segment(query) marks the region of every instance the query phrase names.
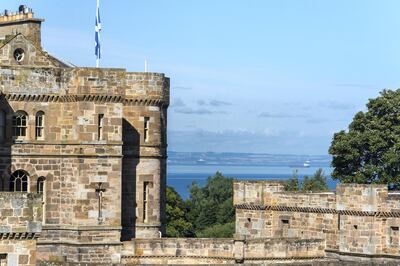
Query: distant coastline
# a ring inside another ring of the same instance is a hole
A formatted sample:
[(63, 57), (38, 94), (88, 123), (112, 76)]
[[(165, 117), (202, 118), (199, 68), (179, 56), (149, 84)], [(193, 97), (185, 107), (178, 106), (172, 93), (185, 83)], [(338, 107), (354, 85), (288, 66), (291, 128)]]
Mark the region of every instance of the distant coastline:
[(194, 181), (201, 186), (205, 185), (207, 178), (213, 175), (217, 172), (221, 172), (224, 176), (236, 179), (243, 180), (286, 180), (293, 176), (295, 171), (300, 181), (306, 176), (311, 176), (320, 168), (322, 168), (327, 179), (330, 190), (335, 190), (337, 182), (331, 179), (332, 168), (327, 165), (313, 165), (308, 168), (301, 167), (297, 168), (293, 168), (286, 165), (270, 166), (272, 165), (204, 165), (194, 164), (190, 165), (180, 164), (168, 164), (167, 169), (167, 184), (172, 187), (186, 200), (189, 196), (189, 188)]
[(280, 166), (296, 168), (303, 166), (305, 162), (309, 162), (311, 167), (329, 167), (331, 162), (331, 156), (327, 155), (303, 155), (281, 154), (233, 153), (223, 152), (224, 153), (210, 152), (182, 152), (168, 151), (168, 165), (175, 165), (200, 166), (204, 165), (213, 166), (274, 166), (278, 167)]

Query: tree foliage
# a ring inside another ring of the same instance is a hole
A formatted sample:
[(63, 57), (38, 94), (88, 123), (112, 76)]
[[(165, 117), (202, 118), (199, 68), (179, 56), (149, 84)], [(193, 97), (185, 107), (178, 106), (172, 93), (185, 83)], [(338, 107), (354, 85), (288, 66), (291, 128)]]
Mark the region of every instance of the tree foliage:
[(167, 200), (166, 209), (167, 223), (166, 230), (167, 236), (172, 237), (187, 237), (194, 236), (193, 226), (191, 222), (189, 222), (186, 216), (187, 211), (185, 203), (177, 192), (171, 187), (167, 187)]
[[(175, 199), (176, 195), (167, 191), (167, 236), (200, 237), (232, 237), (234, 233), (234, 217), (235, 211), (233, 205), (233, 180), (224, 176), (218, 172), (213, 176), (208, 178), (206, 185), (201, 188), (197, 183), (193, 183), (190, 189), (190, 195), (188, 200), (184, 203), (179, 196), (180, 201)], [(182, 213), (183, 209), (186, 212)], [(187, 223), (191, 225), (190, 227)]]
[(324, 174), (322, 169), (321, 168), (316, 171), (312, 177), (305, 176), (302, 183), (301, 190), (304, 192), (312, 191), (313, 192), (319, 192), (328, 191), (329, 189), (327, 184), (327, 180)]
[(300, 189), (300, 185), (301, 185), (298, 178), (297, 170), (295, 170), (290, 178), (284, 183), (284, 187), (285, 191), (299, 191)]
[(388, 184), (399, 186), (400, 181), (400, 91), (385, 90), (381, 92), (379, 97), (369, 100), (366, 112), (358, 112), (349, 126), (348, 131), (341, 131), (334, 134), (332, 143), (329, 152), (333, 157), (332, 164), (334, 168), (332, 175), (333, 178), (345, 183), (375, 183)]
[(201, 231), (198, 231), (196, 234), (197, 237), (202, 238), (210, 238), (208, 237), (217, 238), (230, 238), (232, 237), (235, 230), (235, 222), (231, 222), (229, 223), (221, 224), (217, 224), (206, 228)]
[(310, 177), (306, 175), (301, 183), (298, 178), (297, 172), (294, 172), (291, 178), (288, 179), (285, 183), (285, 190), (288, 191), (294, 191), (311, 192), (309, 191), (315, 192), (319, 192), (328, 191), (329, 189), (327, 184), (327, 180), (324, 174), (322, 169), (320, 168), (315, 172), (313, 176)]
[(210, 235), (208, 236), (204, 233), (212, 231), (204, 231), (204, 229), (214, 226), (217, 224), (221, 225), (235, 221), (234, 220), (235, 211), (233, 205), (233, 179), (224, 177), (221, 173), (217, 172), (213, 177), (209, 177), (205, 186), (200, 188), (196, 183), (193, 183), (190, 189), (190, 197), (187, 203), (188, 209), (188, 217), (193, 223), (196, 234), (201, 231), (203, 231), (203, 237), (217, 237), (219, 236)]

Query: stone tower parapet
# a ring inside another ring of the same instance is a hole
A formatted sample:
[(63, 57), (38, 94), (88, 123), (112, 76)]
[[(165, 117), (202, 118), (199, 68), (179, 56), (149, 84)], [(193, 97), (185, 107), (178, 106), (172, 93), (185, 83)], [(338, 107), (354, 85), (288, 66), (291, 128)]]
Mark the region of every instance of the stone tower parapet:
[(34, 18), (34, 14), (31, 8), (21, 5), (17, 12), (12, 12), (6, 9), (0, 16), (0, 36), (4, 36), (2, 40), (0, 38), (0, 43), (10, 37), (14, 36), (18, 34), (22, 34), (32, 41), (36, 46), (41, 47), (41, 23), (45, 21), (42, 19)]

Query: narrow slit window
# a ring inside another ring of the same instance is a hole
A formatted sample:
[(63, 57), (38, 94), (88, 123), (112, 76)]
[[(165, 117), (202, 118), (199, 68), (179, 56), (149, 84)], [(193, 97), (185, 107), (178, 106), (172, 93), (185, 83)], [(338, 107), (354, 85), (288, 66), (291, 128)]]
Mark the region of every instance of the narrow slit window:
[(397, 226), (393, 226), (391, 227), (390, 228), (390, 244), (393, 245), (397, 245), (395, 246), (399, 245), (399, 227)]
[(284, 218), (286, 219), (281, 219), (281, 223), (282, 237), (288, 237), (289, 225), (289, 219), (288, 219)]
[(4, 111), (0, 110), (0, 142), (4, 142), (5, 141), (6, 127), (6, 113)]
[(98, 117), (98, 140), (103, 140), (103, 136), (104, 122), (104, 114), (99, 114)]
[(144, 120), (144, 142), (149, 142), (149, 131), (150, 123), (150, 119), (149, 117), (145, 117)]
[(42, 194), (44, 193), (45, 179), (44, 177), (39, 177), (37, 181), (37, 192), (38, 194)]
[(14, 137), (26, 137), (27, 129), (27, 119), (28, 121), (27, 114), (24, 112), (20, 111), (14, 114), (12, 122), (13, 128)]
[(35, 129), (36, 139), (40, 139), (39, 140), (44, 138), (44, 112), (40, 111), (36, 114), (35, 125)]
[(150, 182), (144, 182), (143, 191), (143, 221), (146, 222), (147, 222), (148, 217), (147, 213), (148, 209), (148, 202), (149, 192)]

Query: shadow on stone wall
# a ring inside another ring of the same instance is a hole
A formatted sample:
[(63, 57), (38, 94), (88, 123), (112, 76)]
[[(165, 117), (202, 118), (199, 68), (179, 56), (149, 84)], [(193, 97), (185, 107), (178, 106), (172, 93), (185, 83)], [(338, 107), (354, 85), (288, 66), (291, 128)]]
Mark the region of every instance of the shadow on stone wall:
[(130, 240), (135, 237), (136, 209), (136, 168), (139, 162), (140, 146), (140, 135), (130, 122), (123, 118), (123, 133), (122, 131), (123, 146), (122, 179), (122, 195), (121, 218), (122, 224), (121, 241), (125, 241)]
[(2, 111), (3, 113), (4, 111), (6, 119), (5, 128), (0, 127), (0, 130), (4, 130), (5, 137), (4, 140), (0, 139), (0, 191), (9, 191), (9, 179), (10, 175), (11, 157), (11, 146), (13, 142), (12, 137), (12, 116), (14, 113), (14, 111), (0, 91), (0, 116)]

